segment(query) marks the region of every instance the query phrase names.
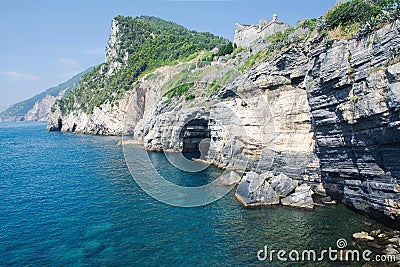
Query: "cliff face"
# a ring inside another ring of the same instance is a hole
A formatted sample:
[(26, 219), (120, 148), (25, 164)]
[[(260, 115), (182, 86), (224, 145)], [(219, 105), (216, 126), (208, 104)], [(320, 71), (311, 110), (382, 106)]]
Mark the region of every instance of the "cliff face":
[[(320, 39), (312, 39), (302, 45), (286, 50), (262, 66), (257, 67), (250, 76), (259, 87), (268, 91), (284, 90), (289, 85), (298, 84), (307, 96), (306, 106), (310, 107), (315, 144), (314, 150), (318, 158), (322, 183), (329, 195), (341, 200), (349, 207), (397, 226), (400, 220), (400, 208), (399, 163), (396, 157), (400, 152), (399, 82), (400, 66), (399, 60), (400, 38), (399, 33), (400, 25), (399, 22), (386, 26), (361, 40), (353, 39), (325, 43)], [(292, 112), (283, 112), (288, 116), (292, 116)], [(307, 135), (303, 135), (305, 141)]]
[(36, 102), (32, 108), (24, 116), (23, 120), (26, 121), (47, 121), (48, 117), (48, 116), (51, 112), (51, 108), (57, 100), (62, 98), (66, 93), (66, 90), (62, 90), (57, 96), (47, 95), (42, 99), (41, 100)]
[(348, 206), (371, 215), (399, 222), (400, 218), (400, 166), (397, 156), (400, 152), (400, 119), (399, 115), (400, 99), (400, 63), (398, 63), (400, 42), (399, 33), (399, 23), (391, 26), (387, 26), (365, 39), (335, 42), (328, 50), (316, 47), (309, 53), (312, 66), (306, 75), (307, 91), (312, 115), (318, 153), (321, 164), (322, 181), (329, 194), (343, 200)]
[(48, 121), (48, 116), (51, 112), (51, 108), (58, 99), (62, 99), (64, 97), (79, 84), (79, 82), (83, 75), (91, 69), (85, 71), (76, 75), (67, 81), (55, 87), (50, 88), (43, 92), (27, 100), (15, 104), (6, 110), (0, 113), (0, 121)]
[[(132, 17), (117, 16), (113, 19), (106, 57), (106, 62), (98, 66), (92, 71), (85, 75), (78, 87), (69, 94), (62, 100), (57, 102), (49, 119), (48, 131), (58, 130), (92, 134), (119, 135), (123, 133), (129, 133), (133, 130), (124, 131), (123, 120), (129, 100), (137, 95), (136, 86), (146, 72), (150, 72), (160, 66), (169, 65), (180, 60), (186, 60), (200, 51), (227, 46), (228, 40), (209, 33), (191, 31), (175, 23), (162, 20), (158, 18), (145, 16), (132, 18)], [(143, 113), (143, 107), (138, 107), (138, 114)], [(131, 119), (136, 122), (136, 115)]]
[(274, 56), (256, 65), (244, 75), (232, 68), (236, 59), (232, 57), (219, 62), (203, 63), (192, 62), (160, 68), (137, 81), (132, 90), (128, 91), (123, 98), (113, 103), (105, 103), (94, 109), (91, 116), (82, 111), (65, 115), (59, 110), (52, 114), (48, 129), (99, 134), (133, 134), (136, 140), (143, 142), (145, 149), (152, 151), (202, 152), (198, 147), (206, 147), (205, 159), (222, 168), (247, 171), (283, 173), (293, 179), (313, 185), (322, 185), (332, 197), (342, 200), (347, 206), (389, 223), (396, 224), (400, 223), (400, 187), (399, 183), (400, 167), (396, 155), (400, 153), (399, 103), (400, 99), (400, 66), (398, 62), (400, 47), (399, 22), (386, 26), (364, 38), (334, 41), (316, 35), (306, 41), (282, 50)]

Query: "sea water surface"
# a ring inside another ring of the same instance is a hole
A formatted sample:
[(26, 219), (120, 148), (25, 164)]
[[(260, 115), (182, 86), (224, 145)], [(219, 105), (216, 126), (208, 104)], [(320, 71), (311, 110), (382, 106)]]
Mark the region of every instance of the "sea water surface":
[[(344, 238), (351, 243), (351, 234), (364, 229), (367, 219), (339, 205), (328, 207), (317, 207), (313, 212), (280, 207), (245, 209), (234, 200), (232, 192), (210, 205), (194, 208), (183, 208), (170, 206), (159, 202), (150, 197), (135, 183), (126, 166), (121, 146), (117, 145), (119, 137), (90, 136), (45, 131), (45, 123), (0, 123), (0, 266), (252, 266), (260, 266), (268, 263), (257, 261), (257, 252), (266, 245), (271, 249), (299, 250), (336, 248), (337, 239)], [(150, 156), (155, 165), (169, 180), (194, 186), (215, 179), (221, 172), (215, 168), (210, 168), (201, 173), (188, 173), (177, 170), (167, 162), (163, 153), (151, 153)], [(138, 169), (136, 175), (149, 175), (144, 171)], [(268, 264), (278, 266), (284, 263), (275, 261)]]

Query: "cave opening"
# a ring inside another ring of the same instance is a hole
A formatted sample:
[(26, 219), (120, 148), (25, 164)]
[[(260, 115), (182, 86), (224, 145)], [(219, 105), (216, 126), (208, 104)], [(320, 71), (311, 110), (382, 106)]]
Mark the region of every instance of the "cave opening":
[(62, 119), (60, 118), (58, 118), (57, 123), (57, 130), (56, 128), (57, 131), (61, 131), (63, 124)]
[(209, 121), (204, 119), (193, 119), (186, 123), (182, 129), (180, 135), (181, 140), (183, 145), (182, 149), (183, 155), (189, 159), (196, 158), (206, 159), (204, 158), (207, 156), (210, 145), (211, 132), (209, 128)]

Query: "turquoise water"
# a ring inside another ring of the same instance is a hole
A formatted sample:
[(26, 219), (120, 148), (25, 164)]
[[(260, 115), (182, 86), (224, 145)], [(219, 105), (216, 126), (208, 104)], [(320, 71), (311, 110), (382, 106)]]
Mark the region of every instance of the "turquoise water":
[[(224, 266), (267, 265), (257, 261), (256, 253), (266, 245), (275, 249), (325, 249), (330, 246), (335, 247), (337, 238), (344, 238), (351, 242), (351, 234), (365, 228), (364, 223), (367, 219), (346, 209), (341, 205), (330, 207), (318, 207), (312, 212), (280, 207), (256, 209), (245, 209), (234, 201), (232, 192), (213, 204), (196, 208), (182, 208), (169, 206), (153, 199), (141, 190), (132, 178), (125, 164), (121, 147), (116, 145), (120, 138), (114, 137), (88, 136), (64, 133), (46, 132), (44, 124), (0, 123), (0, 266), (194, 266)], [(217, 177), (220, 171), (211, 167), (201, 174), (180, 172), (169, 165), (162, 153), (150, 153), (151, 159), (160, 171), (178, 184), (192, 185), (203, 184)], [(136, 174), (146, 176), (146, 172), (138, 169)], [(279, 267), (279, 261), (272, 264)]]

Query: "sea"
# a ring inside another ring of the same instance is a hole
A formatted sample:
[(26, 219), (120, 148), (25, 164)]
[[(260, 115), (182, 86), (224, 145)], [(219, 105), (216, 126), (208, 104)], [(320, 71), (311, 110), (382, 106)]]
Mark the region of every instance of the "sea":
[[(203, 206), (187, 208), (168, 205), (150, 197), (136, 182), (134, 176), (149, 177), (151, 173), (140, 165), (131, 173), (127, 167), (122, 147), (118, 143), (122, 137), (93, 136), (70, 133), (46, 132), (44, 123), (0, 123), (0, 266), (304, 266), (316, 266), (309, 262), (285, 262), (275, 258), (259, 261), (257, 254), (263, 255), (266, 247), (270, 250), (312, 250), (321, 251), (330, 247), (336, 248), (338, 239), (352, 243), (352, 234), (363, 230), (371, 223), (369, 219), (350, 210), (341, 205), (317, 207), (312, 211), (308, 211), (278, 206), (261, 208), (245, 208), (235, 201), (233, 190), (217, 201)], [(150, 156), (155, 168), (173, 183), (194, 186), (203, 185), (217, 178), (222, 172), (211, 166), (201, 172), (189, 172), (180, 170), (170, 164), (163, 153), (143, 153), (143, 147), (133, 145), (132, 150), (137, 151), (137, 161), (146, 160), (143, 155)], [(341, 266), (328, 261), (319, 262), (317, 266)]]

